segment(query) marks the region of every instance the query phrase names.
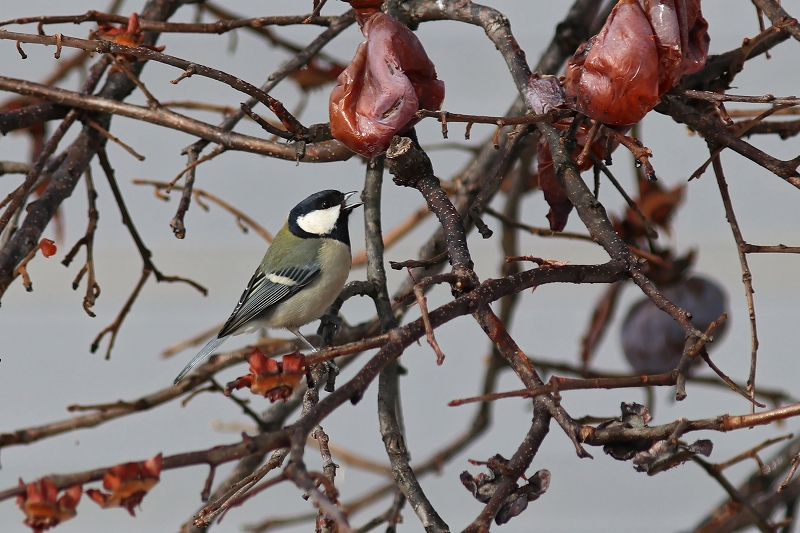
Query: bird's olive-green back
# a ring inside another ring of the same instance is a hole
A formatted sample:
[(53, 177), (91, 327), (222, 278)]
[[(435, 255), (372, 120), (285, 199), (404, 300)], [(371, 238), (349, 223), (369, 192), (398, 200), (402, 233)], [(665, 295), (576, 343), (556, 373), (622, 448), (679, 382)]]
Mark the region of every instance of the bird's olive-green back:
[(292, 267), (300, 267), (319, 263), (320, 238), (301, 238), (292, 234), (286, 223), (276, 235), (274, 240), (268, 249), (261, 263), (260, 268), (263, 272), (269, 264), (268, 270), (273, 272)]

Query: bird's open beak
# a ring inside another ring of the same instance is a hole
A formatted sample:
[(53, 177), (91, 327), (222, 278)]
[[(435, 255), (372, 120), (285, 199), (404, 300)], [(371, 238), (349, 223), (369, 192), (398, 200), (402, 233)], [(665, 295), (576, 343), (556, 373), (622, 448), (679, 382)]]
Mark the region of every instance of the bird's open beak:
[(360, 202), (348, 205), (346, 203), (349, 198), (354, 195), (358, 191), (352, 191), (344, 194), (345, 198), (341, 205), (343, 211), (351, 211), (359, 206), (364, 205)]

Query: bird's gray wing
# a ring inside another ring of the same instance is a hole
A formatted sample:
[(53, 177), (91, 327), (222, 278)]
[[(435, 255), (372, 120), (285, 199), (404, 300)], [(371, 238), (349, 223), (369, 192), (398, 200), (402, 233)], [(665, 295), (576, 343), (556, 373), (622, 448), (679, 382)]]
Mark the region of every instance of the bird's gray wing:
[(254, 319), (270, 307), (294, 295), (316, 278), (320, 271), (320, 266), (315, 264), (298, 267), (291, 267), (272, 272), (261, 273), (256, 272), (248, 284), (231, 316), (218, 334), (220, 338), (234, 333), (248, 322)]

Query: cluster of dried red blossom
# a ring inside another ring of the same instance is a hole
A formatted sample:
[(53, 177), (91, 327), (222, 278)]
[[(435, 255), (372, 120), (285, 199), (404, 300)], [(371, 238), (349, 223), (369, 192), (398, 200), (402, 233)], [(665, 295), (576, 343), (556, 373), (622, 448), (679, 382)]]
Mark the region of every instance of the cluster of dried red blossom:
[[(93, 488), (85, 491), (87, 496), (104, 508), (122, 507), (135, 517), (134, 508), (140, 505), (145, 495), (159, 482), (163, 455), (159, 454), (143, 462), (134, 462), (117, 465), (108, 469), (103, 478), (103, 487), (108, 493)], [(267, 357), (256, 347), (249, 358), (250, 373), (228, 384), (225, 391), (227, 395), (234, 389), (249, 388), (251, 392), (274, 401), (287, 399), (294, 391), (306, 374), (307, 369), (305, 356), (299, 352), (284, 355), (280, 363)], [(26, 516), (24, 523), (36, 533), (40, 533), (76, 516), (76, 508), (83, 492), (81, 484), (64, 489), (60, 497), (58, 488), (49, 480), (44, 478), (26, 485), (20, 478), (19, 484), (25, 487), (25, 493), (17, 497), (17, 505)]]
[(272, 402), (288, 399), (306, 375), (307, 369), (305, 356), (298, 351), (289, 354), (283, 355), (280, 363), (273, 359), (266, 357), (258, 348), (254, 348), (248, 360), (250, 374), (240, 377), (226, 385), (225, 394), (228, 395), (234, 390), (249, 388), (252, 393), (263, 396)]
[[(103, 478), (103, 487), (108, 493), (93, 489), (86, 490), (87, 496), (104, 508), (119, 507), (126, 509), (134, 517), (134, 507), (139, 506), (143, 498), (159, 481), (163, 456), (159, 454), (145, 462), (134, 462), (117, 465), (108, 469)], [(26, 517), (24, 524), (30, 527), (34, 533), (40, 533), (76, 516), (76, 508), (83, 492), (82, 485), (74, 485), (62, 491), (62, 495), (58, 498), (59, 490), (49, 479), (44, 478), (26, 485), (20, 478), (19, 484), (25, 487), (25, 493), (18, 496), (16, 502)]]

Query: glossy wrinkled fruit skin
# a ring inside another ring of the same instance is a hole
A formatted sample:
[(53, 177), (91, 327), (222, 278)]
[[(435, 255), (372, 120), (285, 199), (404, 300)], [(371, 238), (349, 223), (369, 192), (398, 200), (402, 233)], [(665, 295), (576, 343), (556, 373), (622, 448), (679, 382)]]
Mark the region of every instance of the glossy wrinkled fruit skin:
[(435, 68), (418, 39), (407, 27), (375, 8), (357, 9), (358, 20), (366, 40), (359, 45), (352, 62), (339, 77), (330, 97), (329, 108), (332, 136), (354, 151), (367, 157), (372, 157), (386, 151), (394, 135), (407, 130), (417, 122), (413, 115), (420, 109), (439, 110), (444, 99), (444, 83), (438, 79)]
[(591, 118), (613, 125), (629, 125), (640, 121), (658, 102), (661, 96), (679, 83), (681, 76), (695, 72), (704, 66), (710, 40), (707, 33), (708, 25), (701, 13), (700, 0), (621, 0), (614, 8), (601, 31), (580, 47), (568, 64), (564, 83), (570, 106)]
[[(680, 361), (684, 344), (684, 331), (668, 314), (661, 310), (647, 297), (633, 304), (623, 322), (620, 333), (623, 350), (626, 358), (637, 374), (654, 374), (672, 371)], [(728, 310), (727, 298), (723, 288), (715, 282), (705, 277), (695, 276), (663, 288), (661, 292), (670, 301), (693, 314), (692, 324), (701, 331), (705, 331), (711, 322), (719, 318), (722, 313)], [(714, 331), (715, 344), (721, 339), (727, 329), (727, 321)]]

